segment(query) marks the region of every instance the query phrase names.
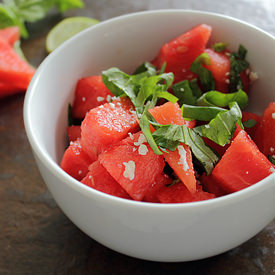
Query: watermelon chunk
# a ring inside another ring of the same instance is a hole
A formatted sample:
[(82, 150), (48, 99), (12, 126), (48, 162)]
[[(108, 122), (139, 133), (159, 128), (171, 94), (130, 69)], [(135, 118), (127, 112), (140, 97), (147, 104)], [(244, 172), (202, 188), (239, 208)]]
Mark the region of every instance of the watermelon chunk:
[(206, 191), (213, 194), (217, 197), (223, 196), (229, 193), (225, 192), (219, 184), (219, 183), (216, 182), (212, 175), (213, 174), (207, 175), (204, 172), (200, 177), (199, 179), (203, 186)]
[(232, 193), (238, 191), (254, 184), (263, 179), (269, 175), (275, 172), (274, 166), (270, 163), (266, 157), (261, 153), (255, 143), (252, 141), (244, 130), (241, 130), (235, 138), (225, 153), (212, 172), (212, 177), (220, 186), (226, 193)]
[(166, 186), (172, 184), (173, 180), (169, 176), (164, 173), (161, 173), (161, 174), (157, 176), (155, 181), (151, 187), (149, 187), (145, 195), (143, 200), (146, 202), (152, 202), (159, 203), (159, 200), (157, 196), (158, 190), (164, 186)]
[(2, 38), (0, 38), (0, 82), (5, 83), (12, 85), (20, 90), (26, 90), (33, 75), (35, 71), (27, 62), (20, 58), (11, 46)]
[(67, 130), (67, 134), (68, 136), (69, 142), (74, 141), (81, 137), (81, 127), (77, 125), (71, 125), (73, 126), (68, 126), (66, 130)]
[(75, 91), (75, 95), (73, 104), (72, 109), (72, 113), (75, 118), (83, 119), (89, 110), (107, 102), (107, 97), (111, 98), (113, 95), (104, 84), (100, 75), (94, 75), (96, 76), (91, 76), (83, 78), (78, 80)]
[(92, 109), (85, 117), (81, 125), (81, 135), (83, 148), (85, 152), (89, 155), (94, 156), (94, 154), (98, 155), (99, 154), (110, 145), (120, 141), (127, 136), (128, 132), (135, 132), (138, 128), (138, 123), (136, 117), (133, 113), (134, 108), (131, 102), (128, 98), (121, 98), (121, 100), (116, 100), (111, 103), (107, 103), (98, 107)]
[(8, 83), (6, 83), (0, 82), (0, 98), (7, 96), (9, 96), (15, 94), (19, 92), (25, 92), (25, 90), (23, 89), (19, 89), (13, 85), (12, 85)]
[(128, 199), (131, 199), (129, 195), (126, 192), (114, 179), (107, 171), (99, 162), (100, 161), (94, 161), (89, 167), (89, 171), (85, 177), (81, 180), (82, 183), (99, 191), (115, 196)]
[[(196, 180), (192, 160), (192, 154), (190, 148), (186, 145), (182, 143), (178, 146), (176, 150), (172, 152), (168, 151), (170, 153), (164, 153), (165, 159), (170, 166), (181, 180), (186, 186), (190, 192), (196, 192)], [(167, 103), (149, 110), (158, 123), (163, 124), (170, 124), (182, 125), (186, 124), (186, 122), (181, 115), (181, 111), (179, 105), (176, 103), (167, 102)]]
[(207, 43), (211, 34), (212, 28), (211, 26), (205, 24), (201, 24), (174, 39), (167, 43), (162, 46), (159, 53), (157, 57), (153, 63), (159, 68), (166, 62), (165, 72), (173, 72), (175, 76), (175, 83), (186, 79), (191, 79), (195, 77), (195, 76), (190, 70), (191, 65), (198, 55), (204, 52)]
[(107, 150), (100, 154), (98, 158), (100, 162), (110, 174), (134, 200), (142, 201), (148, 189), (152, 187), (156, 181), (157, 178), (163, 170), (165, 164), (162, 156), (154, 154), (151, 148), (148, 144), (144, 135), (140, 132), (139, 132), (123, 140), (118, 144), (111, 147)]
[(215, 82), (215, 88), (217, 91), (224, 92), (228, 92), (229, 83), (230, 63), (229, 57), (223, 52), (215, 52), (213, 49), (207, 48), (204, 52), (208, 54), (209, 55), (211, 64), (209, 65), (204, 65), (207, 69), (211, 71)]
[(178, 182), (180, 183), (173, 184), (172, 186), (165, 186), (160, 189), (157, 194), (158, 200), (162, 203), (182, 203), (200, 201), (215, 198), (215, 195), (209, 193), (202, 190), (201, 186), (197, 185), (195, 193), (191, 193), (182, 182)]
[(275, 133), (275, 102), (271, 102), (267, 107), (265, 110), (258, 126), (255, 133), (255, 141), (259, 148), (262, 153), (266, 156), (270, 155), (275, 157), (275, 137), (274, 139)]
[(88, 168), (90, 164), (96, 160), (96, 156), (94, 156), (94, 158), (89, 157), (83, 150), (82, 148), (81, 139), (77, 139), (76, 141), (70, 143), (70, 145), (66, 150), (64, 154), (60, 165), (62, 169), (74, 178), (78, 180), (80, 180), (85, 177), (88, 171)]
[(3, 28), (5, 29), (0, 29), (0, 37), (7, 41), (11, 46), (13, 46), (15, 42), (19, 40), (20, 38), (20, 31), (19, 27), (15, 26), (10, 26), (12, 27)]

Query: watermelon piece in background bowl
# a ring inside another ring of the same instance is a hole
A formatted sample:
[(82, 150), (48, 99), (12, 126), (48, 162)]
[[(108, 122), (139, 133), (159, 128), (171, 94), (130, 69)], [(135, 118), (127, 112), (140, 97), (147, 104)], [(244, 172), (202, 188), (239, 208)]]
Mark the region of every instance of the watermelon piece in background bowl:
[(225, 196), (198, 202), (171, 204), (162, 204), (132, 201), (109, 195), (89, 187), (74, 179), (60, 168), (60, 161), (66, 147), (67, 107), (73, 100), (74, 89), (78, 79), (91, 75), (96, 75), (113, 65), (130, 74), (143, 62), (153, 59), (163, 44), (195, 26), (204, 23), (212, 26), (211, 43), (223, 41), (230, 43), (230, 50), (236, 50), (241, 42), (248, 50), (248, 59), (253, 70), (258, 73), (259, 78), (253, 85), (249, 93), (250, 101), (248, 111), (261, 114), (269, 103), (274, 100), (275, 74), (274, 61), (269, 57), (274, 55), (275, 38), (263, 31), (244, 22), (226, 16), (195, 11), (175, 10), (160, 10), (136, 13), (114, 18), (98, 24), (67, 41), (45, 59), (34, 76), (25, 98), (24, 117), (26, 131), (41, 173), (48, 187), (60, 208), (86, 234), (100, 243), (118, 252), (142, 259), (171, 262), (197, 260), (225, 252), (245, 242), (262, 230), (275, 217), (275, 173), (250, 187)]

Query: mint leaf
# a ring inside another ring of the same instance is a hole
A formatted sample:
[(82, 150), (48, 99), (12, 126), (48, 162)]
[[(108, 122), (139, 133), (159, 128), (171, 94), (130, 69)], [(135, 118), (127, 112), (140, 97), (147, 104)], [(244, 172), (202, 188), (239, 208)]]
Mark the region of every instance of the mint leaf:
[(195, 106), (184, 104), (183, 104), (181, 108), (182, 112), (182, 116), (191, 120), (209, 121), (216, 117), (220, 112), (226, 111), (226, 109), (214, 106)]
[(246, 121), (242, 122), (243, 126), (247, 128), (251, 128), (255, 126), (257, 123), (257, 121), (253, 119), (249, 119)]
[(142, 64), (135, 70), (134, 75), (146, 72), (147, 74), (152, 76), (157, 74), (156, 67), (150, 63), (149, 62), (145, 62)]
[(228, 44), (226, 43), (218, 42), (211, 46), (212, 49), (217, 52), (222, 52), (227, 48)]
[(242, 90), (238, 90), (237, 92), (228, 94), (216, 91), (212, 91), (205, 93), (197, 100), (196, 104), (202, 106), (215, 106), (224, 107), (228, 106), (231, 102), (237, 102), (240, 108), (243, 109), (248, 105), (248, 97), (246, 93)]
[(199, 98), (202, 94), (202, 92), (197, 82), (197, 79), (196, 78), (189, 81), (189, 85), (192, 91), (193, 95), (197, 98)]
[(247, 51), (245, 47), (241, 45), (240, 45), (237, 53), (233, 52), (230, 55), (230, 79), (229, 90), (231, 93), (243, 88), (243, 85), (240, 74), (243, 71), (249, 67), (249, 64), (245, 59)]
[(240, 120), (242, 116), (241, 110), (236, 102), (232, 103), (234, 104), (230, 104), (230, 110), (221, 112), (217, 114), (217, 116), (210, 121), (209, 124), (204, 125), (193, 128), (195, 129), (193, 130), (201, 136), (206, 137), (210, 139), (216, 143), (222, 146), (229, 143), (236, 129), (236, 125)]
[(200, 81), (202, 86), (206, 92), (207, 91), (214, 90), (215, 88), (215, 84), (212, 72), (205, 68), (203, 65), (210, 65), (211, 61), (209, 55), (206, 53), (202, 53), (202, 54), (198, 56), (192, 64), (190, 70), (192, 72), (198, 75)]

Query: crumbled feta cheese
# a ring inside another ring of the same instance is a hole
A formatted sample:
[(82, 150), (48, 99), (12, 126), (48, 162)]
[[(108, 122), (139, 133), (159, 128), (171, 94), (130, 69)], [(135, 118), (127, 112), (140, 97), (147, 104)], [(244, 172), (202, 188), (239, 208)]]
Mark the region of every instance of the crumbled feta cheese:
[(106, 97), (107, 102), (111, 102), (112, 98), (110, 95), (107, 95), (107, 99)]
[(92, 179), (92, 176), (90, 175), (87, 177), (90, 179)]
[(101, 109), (105, 107), (102, 105), (99, 106), (100, 110)]
[(145, 138), (144, 134), (140, 134), (137, 142), (134, 142), (135, 147), (136, 146), (140, 146), (142, 143), (146, 142), (146, 136)]
[(80, 176), (82, 174), (82, 170), (79, 170), (78, 173)]
[(225, 75), (225, 76), (229, 76), (230, 74), (230, 72), (226, 72)]
[(255, 72), (251, 71), (249, 74), (249, 78), (252, 82), (258, 79), (258, 74)]
[(119, 102), (116, 103), (118, 104), (116, 105), (121, 106), (121, 103)]
[(248, 174), (250, 172), (247, 171), (244, 173)]
[(141, 144), (138, 149), (138, 153), (141, 155), (146, 155), (148, 151), (148, 149), (146, 145), (145, 144)]
[(115, 104), (113, 103), (109, 103), (110, 107), (113, 109), (115, 109)]
[(177, 148), (180, 156), (178, 163), (179, 165), (183, 165), (184, 172), (185, 170), (186, 172), (189, 168), (189, 166), (187, 162), (186, 156), (186, 152), (183, 146), (181, 145), (180, 144)]
[(82, 97), (82, 101), (85, 102), (86, 100), (86, 98), (84, 97)]
[(230, 83), (230, 80), (229, 79), (225, 79), (225, 83), (228, 84)]
[(275, 171), (274, 167), (271, 167), (270, 170), (271, 173), (275, 173)]
[(181, 90), (179, 91), (184, 92), (184, 88), (183, 87), (179, 89)]
[(133, 149), (133, 153), (134, 152), (138, 149), (134, 147)]
[(103, 97), (98, 96), (97, 99), (98, 102), (100, 102), (104, 101), (105, 98)]
[(186, 69), (183, 68), (182, 71), (184, 74), (186, 71)]
[(133, 141), (134, 137), (133, 134), (130, 132), (128, 134), (131, 140), (132, 139)]
[(275, 113), (272, 113), (272, 117), (275, 121)]
[(135, 162), (131, 160), (127, 162), (123, 162), (124, 167), (125, 165), (125, 171), (124, 169), (123, 176), (126, 178), (130, 178), (128, 179), (133, 180), (135, 176)]
[(206, 124), (205, 127), (206, 128), (210, 128), (210, 125)]
[(130, 114), (131, 113), (134, 115), (136, 115), (136, 111), (132, 110), (130, 110)]
[(274, 152), (274, 148), (272, 147), (270, 147), (270, 152), (273, 153)]

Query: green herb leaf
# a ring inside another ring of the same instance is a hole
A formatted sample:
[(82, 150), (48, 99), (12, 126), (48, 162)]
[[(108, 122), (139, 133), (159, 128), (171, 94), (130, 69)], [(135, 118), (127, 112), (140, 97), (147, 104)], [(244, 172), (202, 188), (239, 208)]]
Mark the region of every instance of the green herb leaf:
[(238, 51), (238, 53), (232, 52), (230, 55), (230, 79), (229, 90), (230, 92), (234, 92), (240, 89), (243, 89), (243, 85), (240, 74), (243, 71), (249, 67), (249, 64), (245, 59), (247, 51), (245, 47), (241, 45), (240, 44)]
[(212, 91), (205, 93), (198, 99), (196, 104), (202, 106), (215, 106), (224, 107), (228, 106), (232, 102), (237, 102), (240, 108), (243, 109), (247, 106), (248, 102), (248, 97), (246, 93), (242, 90), (238, 90), (237, 92), (233, 93), (226, 94), (221, 92), (216, 91)]
[(218, 113), (216, 117), (209, 122), (209, 124), (204, 125), (193, 128), (195, 129), (193, 130), (201, 136), (206, 137), (210, 139), (216, 143), (222, 146), (229, 143), (236, 129), (236, 125), (240, 120), (242, 116), (242, 113), (237, 103), (235, 102), (231, 104), (230, 105), (230, 110)]
[(148, 76), (152, 76), (157, 74), (156, 67), (150, 63), (148, 62), (146, 62), (142, 64), (135, 70), (134, 75), (140, 74), (141, 73), (145, 73), (143, 72), (147, 73)]
[(227, 48), (228, 44), (229, 43), (225, 43), (220, 42), (216, 43), (214, 45), (213, 44), (211, 48), (215, 51), (218, 52), (222, 52)]
[(274, 156), (268, 155), (268, 159), (274, 166), (275, 164), (275, 160)]
[(179, 100), (179, 105), (182, 106), (182, 104), (189, 104), (194, 105), (196, 102), (196, 98), (193, 94), (193, 92), (191, 88), (190, 87), (188, 80), (184, 80), (173, 85), (172, 88), (174, 93), (177, 97)]
[(197, 82), (197, 79), (196, 78), (189, 81), (189, 85), (192, 91), (193, 95), (197, 98), (199, 98), (202, 94), (202, 92)]
[(255, 126), (257, 123), (257, 121), (253, 119), (249, 119), (246, 121), (242, 122), (243, 126), (247, 128), (251, 128)]
[(202, 86), (205, 90), (206, 91), (214, 90), (215, 88), (215, 84), (213, 76), (211, 71), (210, 71), (203, 66), (204, 64), (206, 65), (210, 65), (211, 62), (210, 59), (209, 55), (206, 53), (202, 53), (202, 54), (198, 56), (192, 64), (190, 70), (192, 72), (198, 75), (200, 81)]
[(179, 126), (181, 125), (163, 125), (156, 130), (152, 135), (156, 143), (160, 148), (164, 148), (169, 150), (174, 151), (181, 142), (189, 146), (191, 150), (195, 156), (202, 165), (207, 173), (210, 174), (215, 165), (219, 159), (217, 155), (211, 150), (211, 148), (206, 145), (201, 137), (192, 130), (185, 125)]
[(182, 112), (182, 116), (185, 118), (191, 119), (192, 120), (209, 121), (216, 117), (220, 112), (226, 111), (226, 109), (214, 106), (195, 106), (184, 104), (183, 104), (181, 108)]

